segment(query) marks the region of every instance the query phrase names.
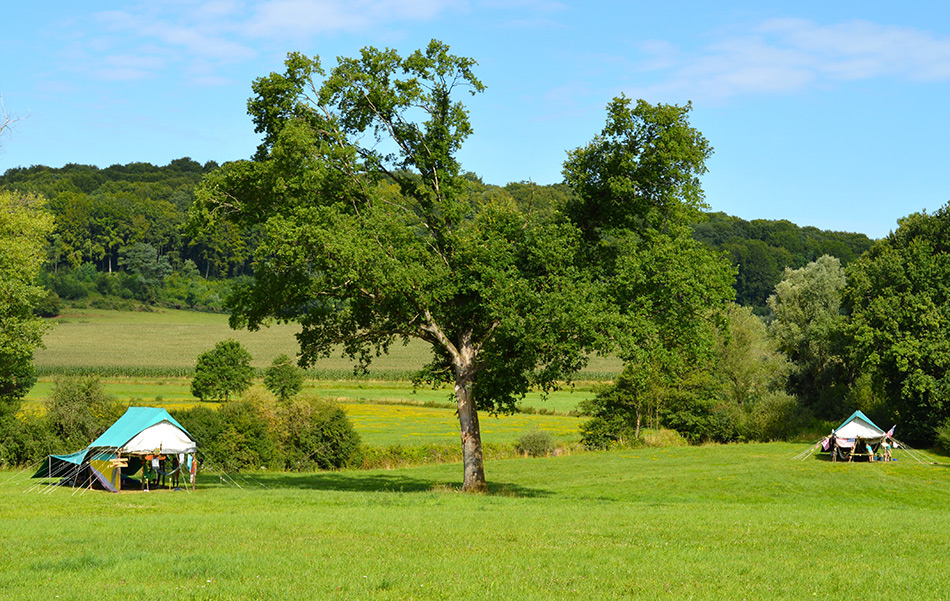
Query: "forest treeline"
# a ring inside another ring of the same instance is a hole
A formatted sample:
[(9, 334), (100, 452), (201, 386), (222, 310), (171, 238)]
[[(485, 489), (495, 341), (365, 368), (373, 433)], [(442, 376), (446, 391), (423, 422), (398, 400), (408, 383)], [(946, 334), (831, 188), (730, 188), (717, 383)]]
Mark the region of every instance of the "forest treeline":
[[(45, 305), (46, 311), (55, 310), (56, 298), (78, 302), (92, 294), (96, 303), (107, 308), (125, 300), (202, 310), (222, 311), (229, 280), (249, 275), (251, 262), (260, 234), (252, 229), (241, 230), (222, 220), (215, 232), (188, 232), (188, 214), (197, 184), (219, 165), (213, 161), (201, 164), (185, 156), (162, 167), (140, 162), (101, 168), (73, 163), (60, 168), (37, 166), (9, 169), (0, 178), (0, 189), (35, 193), (47, 199), (57, 225), (49, 244), (43, 283), (54, 295)], [(693, 237), (713, 249), (726, 253), (736, 269), (736, 303), (753, 308), (758, 315), (767, 313), (767, 301), (787, 268), (798, 269), (826, 254), (838, 258), (843, 267), (869, 249), (873, 242), (865, 234), (829, 231), (780, 220), (746, 220), (715, 211), (693, 226)], [(508, 197), (530, 212), (563, 207), (573, 193), (567, 184), (540, 185), (521, 181), (501, 186), (485, 184), (475, 174), (466, 175), (472, 198)]]
[[(689, 361), (673, 361), (669, 352), (634, 353), (615, 382), (582, 409), (591, 418), (583, 428), (584, 443), (596, 448), (640, 440), (640, 427), (669, 427), (693, 442), (780, 439), (805, 431), (820, 431), (856, 408), (876, 419), (906, 425), (909, 440), (927, 444), (950, 439), (950, 423), (944, 397), (946, 354), (941, 325), (947, 306), (945, 239), (948, 214), (944, 209), (935, 215), (917, 214), (902, 218), (899, 229), (883, 240), (873, 241), (863, 234), (825, 231), (784, 221), (746, 220), (720, 213), (706, 213), (692, 228), (692, 238), (732, 261), (736, 303), (719, 310), (721, 327), (704, 338), (707, 348)], [(189, 230), (196, 189), (219, 165), (182, 158), (163, 166), (135, 163), (102, 169), (83, 165), (10, 169), (0, 179), (0, 191), (42, 196), (56, 223), (48, 239), (40, 281), (49, 294), (36, 308), (39, 315), (57, 315), (61, 304), (126, 309), (153, 305), (226, 312), (231, 288), (249, 280), (263, 232), (221, 218), (202, 230)], [(491, 186), (470, 172), (463, 177), (469, 203), (514, 202), (523, 214), (557, 212), (577, 200), (568, 184), (538, 185), (527, 181)]]

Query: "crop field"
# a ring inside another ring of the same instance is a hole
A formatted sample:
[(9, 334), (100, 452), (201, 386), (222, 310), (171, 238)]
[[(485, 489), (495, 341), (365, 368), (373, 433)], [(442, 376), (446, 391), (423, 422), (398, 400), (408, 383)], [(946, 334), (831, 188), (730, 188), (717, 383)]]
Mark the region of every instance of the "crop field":
[(486, 466), (492, 492), (478, 496), (457, 493), (462, 468), (448, 464), (384, 471), (348, 471), (311, 474), (251, 474), (230, 485), (213, 474), (203, 474), (196, 492), (109, 493), (40, 486), (12, 472), (0, 473), (0, 588), (5, 599), (190, 600), (249, 599), (664, 599), (949, 599), (950, 556), (946, 552), (950, 515), (946, 508), (950, 479), (948, 466), (920, 465), (902, 456), (891, 464), (835, 464), (820, 460), (792, 461), (800, 445), (770, 444), (670, 448), (495, 461)]
[[(35, 359), (42, 376), (24, 400), (25, 411), (42, 411), (43, 403), (52, 393), (56, 373), (98, 373), (106, 391), (124, 403), (186, 409), (201, 404), (190, 393), (190, 377), (175, 374), (192, 369), (195, 357), (219, 340), (234, 336), (250, 350), (258, 368), (266, 367), (277, 353), (295, 354), (294, 326), (277, 326), (252, 333), (230, 331), (225, 315), (178, 311), (128, 312), (93, 310), (70, 311), (57, 320), (44, 339), (47, 348), (39, 350)], [(365, 444), (379, 447), (458, 444), (459, 430), (451, 388), (414, 387), (405, 376), (424, 365), (429, 353), (424, 345), (416, 343), (406, 346), (396, 345), (389, 356), (381, 357), (370, 378), (353, 379), (351, 362), (340, 358), (329, 359), (315, 372), (343, 374), (344, 378), (310, 377), (302, 393), (340, 401)], [(482, 440), (487, 444), (512, 443), (532, 428), (549, 432), (560, 445), (577, 442), (580, 418), (568, 416), (582, 400), (594, 395), (598, 382), (587, 382), (543, 395), (532, 391), (521, 403), (522, 408), (540, 410), (547, 414), (520, 414), (500, 417), (481, 415)], [(608, 360), (594, 358), (601, 370), (617, 367)], [(606, 370), (597, 377), (610, 376)]]
[[(35, 363), (39, 369), (70, 369), (95, 368), (107, 372), (111, 370), (133, 376), (135, 371), (192, 370), (199, 354), (212, 348), (216, 342), (230, 338), (237, 340), (249, 350), (254, 359), (252, 365), (259, 368), (268, 366), (276, 356), (283, 353), (293, 357), (299, 352), (295, 336), (298, 326), (276, 324), (255, 332), (229, 329), (227, 315), (161, 309), (153, 312), (132, 312), (86, 309), (80, 310), (70, 309), (51, 322), (52, 328), (44, 337), (45, 348), (36, 352)], [(370, 368), (370, 377), (391, 380), (393, 375), (403, 376), (421, 368), (430, 358), (427, 344), (412, 340), (408, 345), (395, 344), (389, 354), (378, 358)], [(588, 368), (579, 375), (579, 379), (604, 379), (618, 373), (622, 366), (615, 358), (592, 357)], [(334, 356), (317, 363), (316, 371), (342, 375), (353, 374), (353, 363), (348, 359)]]

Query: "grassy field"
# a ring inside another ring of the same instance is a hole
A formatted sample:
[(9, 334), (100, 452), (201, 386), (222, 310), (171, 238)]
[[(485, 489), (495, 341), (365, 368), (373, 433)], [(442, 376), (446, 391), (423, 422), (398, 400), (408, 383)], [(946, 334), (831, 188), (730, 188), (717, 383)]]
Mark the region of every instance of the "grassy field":
[(4, 599), (191, 600), (246, 599), (677, 599), (950, 599), (947, 496), (950, 492), (950, 469), (901, 460), (890, 464), (834, 464), (818, 460), (791, 461), (800, 446), (771, 444), (670, 448), (490, 462), (487, 468), (492, 494), (459, 495), (460, 466), (440, 465), (387, 471), (304, 474), (255, 474), (234, 488), (205, 473), (196, 493), (170, 492), (108, 494), (55, 488), (29, 491), (30, 482), (11, 473), (0, 474), (0, 588)]
[[(305, 384), (303, 393), (347, 403), (398, 403), (412, 405), (427, 405), (454, 406), (451, 387), (444, 387), (439, 389), (415, 388), (407, 381), (308, 380)], [(162, 377), (150, 378), (113, 376), (101, 378), (108, 393), (122, 400), (134, 399), (171, 408), (184, 408), (197, 404), (197, 399), (190, 394), (190, 378)], [(574, 411), (582, 400), (595, 396), (596, 385), (586, 384), (554, 391), (545, 396), (538, 392), (530, 392), (520, 404), (521, 407), (564, 414)], [(27, 404), (41, 404), (52, 393), (54, 376), (43, 376), (25, 398)]]
[[(54, 371), (63, 368), (80, 373), (90, 368), (100, 374), (107, 392), (124, 402), (183, 410), (199, 403), (190, 393), (190, 378), (155, 374), (165, 370), (192, 369), (195, 357), (219, 340), (232, 337), (241, 341), (252, 353), (257, 367), (266, 367), (277, 353), (296, 354), (295, 326), (278, 326), (253, 333), (229, 330), (226, 316), (179, 311), (131, 312), (84, 310), (64, 313), (44, 339), (47, 347), (37, 352), (36, 363), (41, 370)], [(416, 388), (409, 382), (398, 378), (421, 367), (428, 358), (428, 349), (421, 343), (395, 347), (390, 355), (380, 358), (372, 375), (391, 379), (308, 379), (303, 393), (341, 401), (365, 444), (376, 446), (457, 443), (459, 434), (450, 388)], [(588, 383), (543, 395), (538, 392), (530, 393), (521, 407), (560, 413), (556, 415), (481, 416), (483, 439), (485, 443), (511, 443), (530, 429), (542, 429), (552, 434), (557, 441), (568, 444), (578, 440), (579, 418), (564, 415), (576, 409), (579, 402), (592, 396), (597, 385)], [(45, 374), (28, 394), (24, 406), (27, 411), (38, 411), (52, 392), (54, 376)], [(322, 372), (351, 373), (353, 367), (346, 359), (332, 358), (319, 365)], [(616, 366), (609, 360), (595, 359), (597, 369), (608, 370)], [(599, 371), (598, 377), (609, 376), (610, 371)]]
[[(265, 367), (279, 353), (294, 355), (297, 351), (294, 326), (277, 326), (253, 333), (228, 329), (227, 316), (179, 311), (127, 312), (92, 310), (72, 311), (61, 316), (44, 339), (47, 348), (37, 351), (36, 364), (43, 371), (66, 369), (80, 373), (88, 369), (107, 375), (101, 376), (107, 392), (124, 402), (162, 406), (169, 409), (189, 408), (198, 402), (190, 393), (190, 378), (154, 374), (165, 370), (190, 370), (196, 356), (224, 338), (233, 337), (250, 349), (256, 367)], [(370, 375), (381, 379), (309, 379), (303, 392), (340, 401), (366, 444), (378, 446), (457, 443), (459, 434), (450, 389), (415, 388), (404, 379), (409, 372), (419, 369), (428, 360), (428, 349), (420, 343), (394, 347), (390, 355), (379, 358)], [(560, 413), (553, 415), (482, 416), (483, 440), (487, 443), (511, 443), (525, 432), (536, 428), (550, 432), (561, 444), (578, 441), (579, 418), (565, 416), (583, 400), (592, 396), (597, 384), (588, 382), (543, 396), (540, 392), (530, 393), (520, 405), (525, 408)], [(43, 375), (27, 396), (25, 406), (28, 411), (38, 410), (52, 391), (54, 376)], [(318, 367), (323, 373), (351, 374), (353, 364), (339, 357), (325, 360)], [(615, 360), (593, 358), (591, 374), (601, 380), (620, 367)]]
[[(137, 370), (193, 369), (197, 356), (213, 347), (216, 342), (229, 338), (237, 339), (251, 352), (254, 367), (267, 367), (278, 354), (296, 355), (298, 348), (294, 335), (299, 329), (293, 325), (277, 325), (254, 332), (230, 330), (227, 315), (168, 310), (163, 309), (152, 312), (129, 312), (86, 309), (80, 310), (70, 309), (54, 320), (49, 320), (53, 327), (44, 337), (45, 348), (36, 352), (35, 361), (38, 368), (77, 368), (124, 369), (134, 375)], [(390, 353), (377, 359), (369, 372), (379, 379), (391, 379), (391, 374), (405, 374), (419, 369), (428, 362), (430, 355), (426, 344), (415, 341), (406, 346), (396, 344)], [(618, 372), (622, 366), (617, 359), (593, 357), (588, 368), (580, 377), (602, 379)], [(321, 371), (345, 374), (352, 372), (353, 362), (339, 357), (330, 357), (314, 366)]]

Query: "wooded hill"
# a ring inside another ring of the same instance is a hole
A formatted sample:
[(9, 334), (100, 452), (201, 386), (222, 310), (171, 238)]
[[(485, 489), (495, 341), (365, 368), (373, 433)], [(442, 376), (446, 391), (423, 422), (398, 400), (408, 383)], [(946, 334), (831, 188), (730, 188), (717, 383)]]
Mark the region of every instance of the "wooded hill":
[[(213, 235), (189, 235), (186, 226), (196, 184), (219, 165), (212, 161), (203, 165), (186, 157), (160, 167), (147, 163), (132, 163), (101, 168), (71, 163), (61, 168), (42, 166), (9, 169), (0, 178), (0, 189), (36, 193), (47, 199), (57, 221), (48, 251), (46, 285), (66, 299), (83, 295), (77, 285), (94, 285), (106, 293), (135, 298), (144, 302), (163, 302), (182, 307), (221, 309), (220, 290), (208, 293), (207, 282), (247, 275), (257, 238), (254, 231), (240, 231), (224, 225)], [(735, 286), (737, 303), (762, 311), (786, 268), (800, 268), (826, 254), (839, 258), (843, 267), (870, 248), (873, 241), (864, 234), (828, 231), (783, 220), (747, 220), (717, 212), (694, 226), (694, 238), (710, 247), (727, 253), (737, 270)], [(566, 184), (540, 185), (529, 182), (513, 182), (502, 187), (483, 183), (475, 174), (467, 174), (472, 199), (508, 196), (526, 209), (540, 211), (563, 206), (572, 193)], [(181, 290), (176, 293), (165, 290), (163, 279), (177, 273), (179, 286), (196, 288), (200, 282), (194, 277), (203, 275), (205, 292)], [(125, 281), (98, 283), (96, 273), (126, 273)]]

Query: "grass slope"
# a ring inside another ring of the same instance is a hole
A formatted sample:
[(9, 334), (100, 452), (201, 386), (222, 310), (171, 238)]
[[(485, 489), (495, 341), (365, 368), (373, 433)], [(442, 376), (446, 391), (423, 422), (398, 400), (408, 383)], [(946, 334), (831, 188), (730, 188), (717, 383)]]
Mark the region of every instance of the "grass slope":
[(24, 494), (29, 483), (5, 473), (0, 491), (0, 589), (7, 600), (64, 598), (106, 600), (194, 599), (584, 599), (948, 599), (946, 536), (950, 523), (945, 501), (950, 489), (950, 469), (918, 465), (905, 459), (885, 465), (790, 461), (799, 446), (774, 444), (675, 448), (586, 454), (550, 459), (494, 461), (487, 466), (492, 495), (458, 495), (459, 465), (440, 465), (388, 471), (253, 475), (265, 488), (245, 479), (242, 488), (226, 487), (207, 474), (196, 493), (171, 492), (110, 494), (62, 489)]
[[(95, 368), (122, 371), (134, 375), (138, 370), (193, 369), (197, 356), (213, 347), (216, 342), (229, 338), (237, 339), (251, 352), (254, 367), (267, 367), (279, 353), (295, 357), (299, 349), (295, 337), (300, 328), (295, 325), (274, 325), (256, 332), (229, 329), (227, 315), (161, 309), (153, 312), (132, 312), (86, 309), (69, 309), (58, 318), (49, 321), (53, 327), (44, 337), (45, 348), (37, 351), (34, 361), (39, 369), (64, 368)], [(395, 345), (389, 354), (376, 358), (369, 373), (389, 379), (392, 374), (404, 374), (418, 370), (429, 361), (431, 356), (427, 344), (412, 340), (407, 346)], [(593, 357), (584, 376), (602, 379), (618, 372), (622, 366), (617, 359)], [(352, 360), (334, 356), (321, 361), (315, 367), (319, 370), (344, 374), (353, 372)]]

